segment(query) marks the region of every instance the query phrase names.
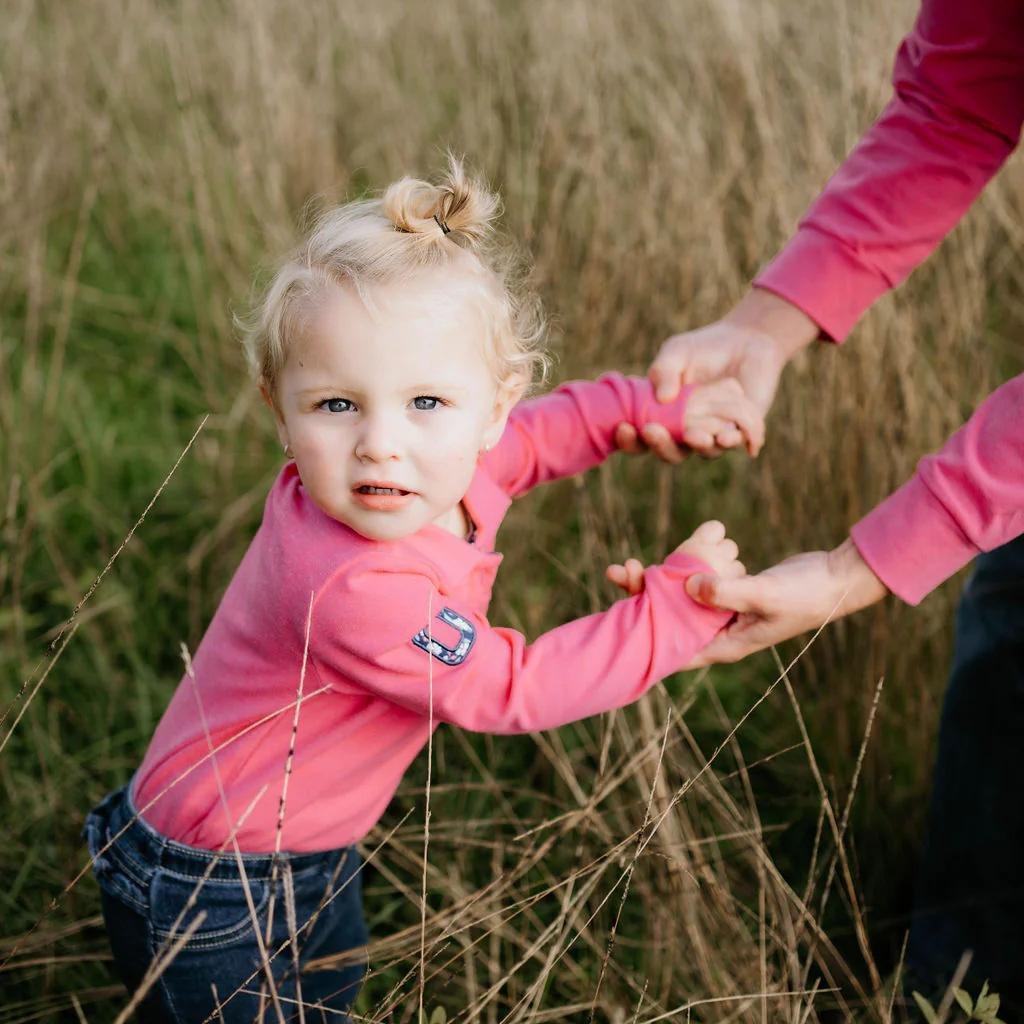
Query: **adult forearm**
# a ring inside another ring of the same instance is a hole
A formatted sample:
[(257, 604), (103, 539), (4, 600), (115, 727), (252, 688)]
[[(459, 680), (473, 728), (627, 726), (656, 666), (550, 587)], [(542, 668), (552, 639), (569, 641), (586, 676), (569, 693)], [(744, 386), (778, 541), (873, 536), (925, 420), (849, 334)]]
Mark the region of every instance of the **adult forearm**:
[(787, 361), (821, 335), (819, 325), (798, 307), (782, 297), (761, 287), (751, 287), (738, 304), (723, 317), (723, 322), (742, 330), (750, 330), (758, 332), (774, 342), (783, 361)]
[(924, 0), (917, 22), (900, 47), (893, 74), (894, 96), (874, 125), (865, 134), (804, 217), (796, 235), (754, 283), (792, 302), (817, 322), (829, 336), (840, 342), (863, 312), (885, 291), (901, 283), (951, 230), (1017, 144), (1024, 115), (1024, 9), (1017, 0)]
[(851, 614), (879, 601), (888, 593), (888, 589), (871, 568), (851, 538), (847, 539), (826, 555), (829, 573), (834, 582), (836, 599), (831, 617), (836, 618)]

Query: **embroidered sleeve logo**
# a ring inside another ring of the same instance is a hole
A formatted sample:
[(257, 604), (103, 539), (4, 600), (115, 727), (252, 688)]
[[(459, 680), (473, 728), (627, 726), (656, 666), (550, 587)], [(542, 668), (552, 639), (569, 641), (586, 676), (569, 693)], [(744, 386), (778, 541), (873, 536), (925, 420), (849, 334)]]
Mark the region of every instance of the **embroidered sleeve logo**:
[(458, 631), (460, 638), (454, 647), (447, 646), (428, 633), (429, 626), (422, 629), (412, 637), (412, 643), (446, 665), (453, 666), (462, 663), (466, 658), (476, 638), (476, 630), (469, 621), (450, 608), (444, 607), (435, 618)]

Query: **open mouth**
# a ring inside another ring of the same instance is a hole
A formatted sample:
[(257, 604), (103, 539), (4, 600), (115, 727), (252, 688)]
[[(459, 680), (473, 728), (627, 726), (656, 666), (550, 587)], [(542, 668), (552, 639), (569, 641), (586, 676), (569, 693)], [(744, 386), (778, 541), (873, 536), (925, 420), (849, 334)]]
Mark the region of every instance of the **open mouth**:
[(400, 496), (412, 493), (408, 491), (396, 488), (379, 487), (368, 485), (364, 485), (356, 488), (358, 493), (367, 494), (392, 495)]

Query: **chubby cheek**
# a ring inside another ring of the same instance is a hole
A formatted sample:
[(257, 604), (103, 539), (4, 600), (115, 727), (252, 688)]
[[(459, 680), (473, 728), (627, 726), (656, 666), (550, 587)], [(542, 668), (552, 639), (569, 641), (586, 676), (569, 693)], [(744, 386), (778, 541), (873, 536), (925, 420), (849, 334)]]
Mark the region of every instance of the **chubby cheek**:
[(447, 432), (440, 436), (434, 436), (421, 452), (421, 462), (424, 469), (432, 477), (451, 481), (453, 487), (457, 489), (456, 480), (467, 482), (474, 473), (478, 454), (478, 450), (474, 442), (476, 434), (468, 429), (463, 433)]
[(337, 505), (347, 497), (347, 487), (342, 460), (316, 445), (305, 444), (299, 439), (292, 444), (295, 463), (304, 487), (317, 504), (326, 510)]

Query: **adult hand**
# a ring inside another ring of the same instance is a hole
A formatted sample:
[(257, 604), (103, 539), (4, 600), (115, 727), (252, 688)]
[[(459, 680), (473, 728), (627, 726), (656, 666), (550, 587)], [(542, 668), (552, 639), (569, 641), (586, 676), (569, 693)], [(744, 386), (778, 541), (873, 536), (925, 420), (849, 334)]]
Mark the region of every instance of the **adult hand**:
[[(659, 401), (673, 401), (684, 383), (707, 383), (727, 376), (737, 379), (747, 397), (763, 416), (771, 406), (782, 369), (788, 360), (818, 336), (818, 325), (793, 304), (763, 289), (753, 288), (732, 311), (715, 323), (699, 329), (672, 336), (665, 341), (648, 372)], [(632, 429), (616, 432), (616, 443), (626, 452), (651, 450), (666, 462), (677, 463), (685, 456), (682, 448), (676, 445), (663, 427), (649, 423), (637, 434)], [(684, 432), (685, 445), (703, 455), (711, 458), (748, 440), (738, 426), (728, 424), (713, 434), (699, 428)]]
[(692, 668), (710, 664), (735, 662), (757, 651), (860, 609), (881, 599), (888, 591), (864, 560), (851, 540), (847, 540), (830, 552), (819, 551), (796, 555), (757, 575), (726, 579), (707, 574), (697, 574), (689, 578), (686, 585), (690, 595), (703, 604), (737, 612), (739, 616), (706, 646), (687, 667)]

